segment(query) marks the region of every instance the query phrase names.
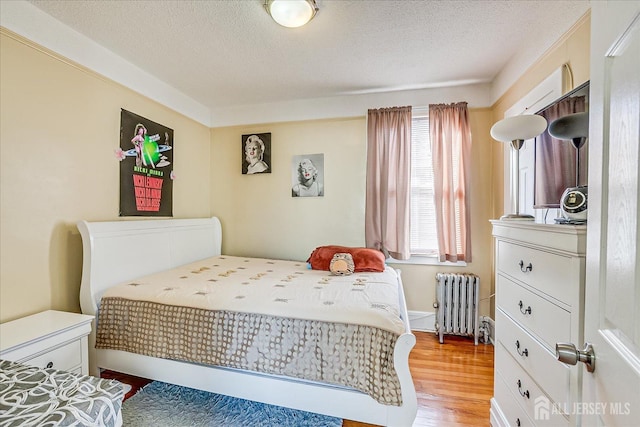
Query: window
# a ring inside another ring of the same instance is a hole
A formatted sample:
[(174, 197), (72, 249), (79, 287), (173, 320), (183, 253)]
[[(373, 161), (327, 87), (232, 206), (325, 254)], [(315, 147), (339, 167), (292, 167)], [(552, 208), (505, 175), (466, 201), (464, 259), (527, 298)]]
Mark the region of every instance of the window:
[(428, 112), (414, 109), (412, 120), (411, 150), (411, 217), (410, 221), (411, 233), (411, 254), (422, 256), (437, 256), (438, 249), (433, 182), (433, 172), (429, 131), (429, 121)]
[[(412, 113), (411, 148), (411, 179), (410, 200), (411, 206), (410, 229), (410, 245), (411, 259), (406, 261), (392, 260), (396, 263), (421, 264), (435, 265), (443, 263), (439, 261), (434, 182), (434, 176), (432, 159), (428, 108), (413, 108)], [(460, 150), (453, 149), (451, 153), (453, 165), (451, 172), (453, 180), (453, 188), (459, 188), (458, 181), (461, 164)], [(462, 239), (460, 226), (457, 222), (455, 231), (458, 237), (456, 243), (458, 253), (462, 253), (461, 243)], [(444, 261), (447, 265), (458, 266), (467, 266), (467, 261)], [(455, 218), (459, 217), (459, 203), (455, 203)]]

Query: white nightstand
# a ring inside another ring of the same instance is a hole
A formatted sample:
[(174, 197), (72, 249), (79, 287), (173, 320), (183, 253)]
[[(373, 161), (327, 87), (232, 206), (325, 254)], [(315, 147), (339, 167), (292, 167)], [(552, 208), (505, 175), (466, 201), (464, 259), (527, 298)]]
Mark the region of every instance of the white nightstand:
[(18, 362), (42, 368), (49, 368), (88, 375), (88, 337), (92, 329), (93, 316), (51, 310), (43, 312), (8, 322), (0, 324), (0, 359)]

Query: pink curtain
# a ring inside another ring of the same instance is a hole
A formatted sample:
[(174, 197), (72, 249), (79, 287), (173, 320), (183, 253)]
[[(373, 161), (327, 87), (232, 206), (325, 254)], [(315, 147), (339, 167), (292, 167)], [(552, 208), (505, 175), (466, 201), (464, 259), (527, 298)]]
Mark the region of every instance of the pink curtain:
[[(471, 261), (471, 236), (470, 227), (469, 190), (472, 141), (466, 101), (449, 105), (441, 104), (429, 105), (429, 120), (434, 179), (434, 191), (439, 252), (439, 258), (441, 262)], [(457, 174), (454, 173), (454, 162), (458, 162)]]
[(367, 169), (365, 219), (365, 241), (367, 247), (378, 249), (397, 259), (408, 259), (410, 255), (410, 181), (411, 169), (410, 162), (412, 109), (408, 106), (369, 110), (367, 125)]

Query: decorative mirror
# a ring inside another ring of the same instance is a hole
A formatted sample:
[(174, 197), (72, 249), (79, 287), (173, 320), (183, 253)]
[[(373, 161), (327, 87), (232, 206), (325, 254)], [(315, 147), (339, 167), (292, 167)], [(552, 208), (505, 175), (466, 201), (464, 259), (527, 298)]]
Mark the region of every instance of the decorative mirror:
[[(576, 150), (571, 141), (552, 138), (547, 129), (535, 140), (534, 204), (534, 209), (559, 208), (562, 195), (566, 188), (587, 185), (588, 171), (588, 142)], [(544, 117), (550, 123), (557, 119), (571, 114), (587, 112), (589, 100), (589, 82), (587, 81), (536, 113)], [(579, 157), (579, 169), (575, 168)]]

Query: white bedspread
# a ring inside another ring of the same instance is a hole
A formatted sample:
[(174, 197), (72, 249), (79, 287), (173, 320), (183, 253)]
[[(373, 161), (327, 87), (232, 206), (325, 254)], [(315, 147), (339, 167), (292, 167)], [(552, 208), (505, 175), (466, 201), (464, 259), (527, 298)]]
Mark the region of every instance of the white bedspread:
[(218, 256), (121, 284), (110, 288), (104, 293), (103, 297), (114, 297), (214, 310), (223, 310), (320, 321), (366, 325), (400, 334), (404, 333), (404, 326), (399, 316), (398, 273), (388, 266), (382, 273), (358, 273), (348, 276), (335, 276), (327, 271), (308, 270), (306, 263), (289, 261), (228, 256)]

